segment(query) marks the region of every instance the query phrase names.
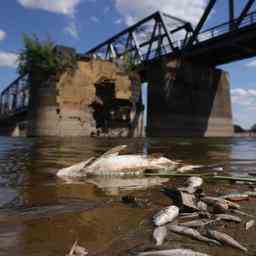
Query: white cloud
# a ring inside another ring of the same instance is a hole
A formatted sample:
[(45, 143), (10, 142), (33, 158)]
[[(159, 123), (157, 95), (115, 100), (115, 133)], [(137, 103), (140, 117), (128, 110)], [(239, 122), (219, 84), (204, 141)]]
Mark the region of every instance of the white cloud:
[(75, 13), (77, 5), (78, 6), (81, 1), (82, 0), (17, 0), (20, 4), (26, 8), (36, 9), (40, 9), (51, 12), (59, 13), (61, 14), (73, 16)]
[(122, 23), (124, 21), (121, 19), (116, 19), (114, 22), (114, 24), (118, 25)]
[(95, 23), (99, 23), (99, 18), (95, 17), (97, 16), (92, 16), (91, 15), (90, 20)]
[(256, 90), (254, 89), (248, 89), (239, 88), (231, 90), (232, 99), (233, 103), (238, 105), (246, 107), (255, 108), (256, 106)]
[(245, 64), (246, 67), (256, 67), (256, 60), (252, 60), (254, 61), (251, 61)]
[(77, 27), (77, 26), (74, 20), (72, 20), (64, 30), (65, 33), (68, 34), (74, 38), (77, 39), (79, 38), (79, 33)]
[(248, 89), (239, 88), (231, 90), (231, 94), (232, 98), (234, 118), (235, 119), (237, 123), (241, 124), (246, 128), (250, 128), (256, 121), (255, 110), (256, 112), (256, 89)]
[(103, 14), (107, 14), (111, 9), (110, 6), (105, 6), (103, 12), (105, 13)]
[(17, 67), (18, 55), (14, 53), (0, 51), (0, 67), (6, 67), (15, 68)]
[(5, 39), (6, 37), (6, 32), (0, 29), (0, 41)]
[(204, 11), (207, 1), (205, 0), (138, 0), (115, 0), (115, 5), (118, 11), (125, 19), (127, 25), (130, 25), (139, 19), (154, 12), (159, 10), (168, 13), (172, 15), (189, 21), (195, 24), (197, 23)]

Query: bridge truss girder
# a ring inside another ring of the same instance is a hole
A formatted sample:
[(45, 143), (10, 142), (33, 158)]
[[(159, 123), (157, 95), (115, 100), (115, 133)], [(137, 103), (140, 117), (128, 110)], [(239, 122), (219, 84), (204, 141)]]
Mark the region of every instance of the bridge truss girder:
[[(244, 0), (245, 5), (240, 14), (236, 19), (235, 14), (235, 1), (237, 0), (228, 0), (229, 20), (229, 33), (233, 30), (238, 29), (248, 14), (249, 12), (256, 0)], [(192, 35), (187, 45), (187, 48), (191, 47), (198, 41), (198, 37), (208, 18), (211, 14), (213, 10), (216, 5), (220, 0), (209, 0), (208, 4), (198, 24), (194, 30)]]
[(156, 12), (118, 34), (87, 52), (86, 55), (98, 56), (103, 59), (108, 60), (119, 58), (123, 58), (127, 55), (130, 56), (135, 64), (147, 61), (153, 58), (173, 52), (177, 52), (181, 50), (185, 47), (186, 41), (191, 35), (193, 31), (192, 25), (188, 22), (165, 13), (160, 12)]

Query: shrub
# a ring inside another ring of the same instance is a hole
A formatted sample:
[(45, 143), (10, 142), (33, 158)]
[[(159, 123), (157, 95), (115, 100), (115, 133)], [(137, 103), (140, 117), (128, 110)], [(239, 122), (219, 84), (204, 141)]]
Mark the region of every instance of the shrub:
[[(70, 54), (62, 54), (64, 48), (63, 46), (61, 51), (57, 49), (59, 49), (49, 38), (43, 42), (39, 40), (36, 35), (30, 36), (24, 34), (23, 38), (24, 44), (24, 48), (21, 52), (19, 56), (19, 60), (18, 71), (21, 76), (28, 74), (31, 77), (35, 76), (41, 78), (46, 79), (53, 75), (57, 75), (62, 73), (65, 71), (73, 71), (77, 68), (76, 56), (75, 51), (70, 51)], [(65, 49), (70, 49), (69, 47)]]

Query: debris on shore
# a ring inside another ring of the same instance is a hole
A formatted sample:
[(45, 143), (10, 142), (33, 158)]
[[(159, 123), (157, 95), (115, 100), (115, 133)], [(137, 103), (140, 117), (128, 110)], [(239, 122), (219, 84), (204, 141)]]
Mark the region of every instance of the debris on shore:
[[(216, 172), (223, 171), (223, 167), (219, 165), (185, 165), (178, 161), (173, 161), (165, 157), (153, 155), (119, 155), (120, 151), (126, 148), (126, 144), (114, 148), (108, 151), (98, 158), (91, 158), (86, 161), (58, 171), (57, 176), (64, 177), (107, 176), (114, 177), (139, 176), (145, 177), (156, 176), (168, 178), (173, 177), (187, 177), (186, 181), (182, 187), (162, 187), (160, 191), (171, 200), (173, 204), (157, 211), (153, 216), (153, 222), (154, 226), (153, 235), (157, 247), (161, 248), (168, 236), (170, 232), (189, 237), (193, 239), (217, 246), (226, 245), (247, 252), (247, 248), (228, 234), (219, 229), (219, 223), (225, 222), (225, 225), (221, 226), (227, 228), (229, 224), (236, 225), (242, 222), (244, 231), (247, 231), (255, 225), (255, 220), (250, 218), (254, 218), (254, 216), (243, 211), (239, 203), (241, 201), (248, 200), (252, 197), (256, 197), (256, 191), (249, 191), (241, 193), (233, 193), (220, 196), (207, 195), (202, 188), (206, 179), (239, 182), (245, 182), (256, 183), (256, 178), (222, 176), (218, 176)], [(147, 255), (192, 256), (207, 256), (207, 254), (186, 249), (169, 248), (171, 250), (165, 250), (138, 252), (134, 255), (141, 256)], [(121, 201), (126, 204), (136, 207), (140, 207), (141, 202), (134, 197), (130, 196), (124, 196)], [(82, 256), (87, 254), (85, 249), (83, 254), (75, 254), (76, 243), (73, 248), (68, 256), (73, 256), (77, 255)], [(197, 171), (199, 170), (212, 170), (209, 173), (203, 172), (199, 174), (191, 174), (190, 171)]]
[[(202, 178), (192, 176), (187, 179), (185, 184), (188, 186), (181, 188), (161, 188), (161, 192), (169, 198), (172, 199), (173, 205), (170, 206), (162, 210), (157, 214), (153, 216), (153, 221), (154, 225), (158, 226), (153, 233), (154, 240), (156, 241), (156, 246), (161, 246), (168, 237), (169, 233), (170, 232), (189, 237), (196, 240), (219, 246), (226, 245), (247, 253), (248, 250), (245, 246), (241, 244), (228, 234), (219, 229), (219, 223), (224, 222), (237, 224), (240, 223), (244, 223), (244, 230), (247, 231), (255, 225), (255, 219), (249, 219), (247, 218), (253, 216), (242, 211), (241, 206), (237, 203), (240, 201), (247, 200), (251, 197), (255, 197), (253, 192), (250, 196), (250, 192), (229, 194), (222, 196), (209, 196), (203, 193), (201, 187), (204, 182)], [(163, 250), (137, 253), (138, 256), (149, 255), (208, 255), (188, 250), (186, 253), (184, 249), (172, 249), (168, 250)], [(202, 207), (194, 207), (200, 203), (205, 204), (204, 209), (199, 209)], [(161, 217), (161, 221), (156, 222), (156, 216)], [(236, 215), (240, 215), (247, 219), (244, 221), (241, 217)], [(226, 223), (224, 227), (228, 227)]]

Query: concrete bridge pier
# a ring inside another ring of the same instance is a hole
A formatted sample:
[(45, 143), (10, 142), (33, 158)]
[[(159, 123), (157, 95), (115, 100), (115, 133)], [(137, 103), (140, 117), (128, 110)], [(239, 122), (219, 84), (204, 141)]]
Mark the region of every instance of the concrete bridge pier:
[(162, 59), (151, 64), (145, 73), (145, 78), (149, 84), (148, 93), (148, 109), (147, 132), (147, 136), (186, 136), (209, 137), (228, 137), (233, 135), (233, 128), (230, 89), (229, 74), (221, 69), (211, 68), (202, 65), (186, 62), (182, 63), (178, 60), (171, 61)]

